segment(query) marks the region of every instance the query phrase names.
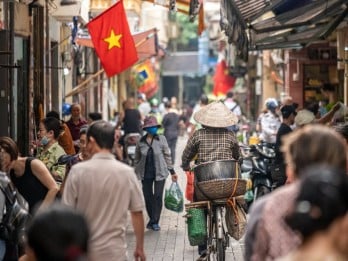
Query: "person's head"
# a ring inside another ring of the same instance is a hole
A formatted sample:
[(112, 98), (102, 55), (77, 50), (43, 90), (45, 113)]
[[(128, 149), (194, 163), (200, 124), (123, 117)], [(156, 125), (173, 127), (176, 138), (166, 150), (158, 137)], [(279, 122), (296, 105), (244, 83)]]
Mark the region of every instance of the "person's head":
[(76, 104), (72, 104), (71, 107), (71, 115), (72, 119), (76, 120), (80, 119), (81, 115), (81, 108), (80, 104), (74, 103)]
[(153, 98), (151, 101), (151, 106), (154, 107), (158, 107), (159, 103), (159, 102), (157, 98)]
[(158, 130), (161, 126), (158, 122), (155, 116), (151, 115), (150, 116), (146, 116), (144, 120), (143, 130), (144, 130), (149, 134), (153, 136), (157, 134)]
[(11, 138), (6, 136), (2, 136), (1, 138), (0, 136), (0, 162), (1, 170), (5, 172), (8, 172), (11, 167), (11, 163), (16, 160), (18, 159), (19, 153), (17, 145)]
[(228, 91), (226, 95), (226, 98), (233, 98), (234, 94), (233, 91)]
[(80, 151), (79, 151), (82, 155), (83, 159), (87, 159), (89, 155), (87, 149), (87, 133), (88, 125), (85, 125), (81, 127), (80, 132), (80, 140), (79, 138), (80, 144)]
[(276, 113), (276, 109), (278, 108), (278, 101), (276, 99), (272, 98), (268, 98), (265, 103), (267, 110), (273, 112), (271, 113)]
[(280, 110), (283, 118), (283, 121), (285, 121), (290, 125), (294, 124), (294, 120), (297, 113), (296, 112), (295, 108), (291, 105), (283, 105)]
[(203, 106), (208, 104), (209, 102), (209, 100), (206, 94), (202, 94), (200, 98), (200, 105), (204, 105)]
[(89, 233), (89, 229), (86, 221), (83, 215), (66, 206), (60, 205), (54, 205), (38, 213), (33, 218), (27, 229), (27, 240), (26, 253), (29, 261), (82, 261), (87, 260)]
[(140, 104), (146, 101), (146, 95), (143, 93), (139, 93), (137, 96), (137, 103)]
[(324, 83), (321, 89), (323, 95), (327, 98), (335, 92), (335, 86), (329, 83), (325, 83), (325, 85)]
[(92, 112), (88, 114), (88, 124), (90, 124), (95, 121), (103, 119), (102, 118), (102, 117), (101, 113), (97, 112)]
[(314, 165), (303, 171), (300, 190), (295, 202), (293, 211), (285, 218), (287, 224), (294, 230), (301, 234), (304, 243), (318, 232), (327, 231), (329, 236), (330, 232), (327, 230), (335, 223), (339, 222), (343, 217), (347, 216), (348, 206), (348, 177), (344, 170), (331, 167), (327, 165)]
[(281, 149), (285, 155), (285, 160), (287, 164), (287, 175), (291, 178), (299, 178), (303, 170), (312, 165), (317, 164), (327, 164), (337, 168), (345, 170), (347, 165), (346, 156), (346, 145), (344, 139), (334, 130), (324, 125), (314, 124), (305, 126), (302, 128), (298, 129), (287, 135), (282, 139), (283, 145)]
[(133, 97), (130, 97), (125, 101), (124, 106), (124, 110), (129, 109), (134, 109), (135, 105), (135, 101)]
[(49, 111), (48, 113), (47, 111), (46, 117), (52, 117), (57, 119), (60, 120), (60, 116), (58, 112), (54, 111)]
[(177, 97), (173, 96), (172, 96), (170, 100), (171, 104), (172, 104), (172, 108), (176, 108), (177, 104)]
[(283, 106), (286, 105), (293, 105), (293, 100), (291, 96), (286, 96), (281, 99), (281, 103)]
[(61, 128), (63, 128), (60, 121), (55, 118), (51, 117), (48, 117), (41, 120), (39, 126), (38, 137), (40, 140), (41, 145), (46, 146), (48, 146), (52, 144), (57, 140), (63, 129)]
[(171, 104), (168, 100), (165, 104), (164, 102), (164, 105), (166, 109), (170, 109), (171, 108)]
[(103, 120), (99, 120), (101, 121), (96, 121), (94, 122), (88, 127), (87, 132), (87, 150), (90, 155), (93, 155), (98, 152), (105, 149), (111, 151), (113, 147), (114, 143), (114, 139), (115, 127), (113, 126), (109, 123)]
[(319, 105), (319, 103), (317, 102), (313, 102), (309, 103), (306, 107), (306, 109), (313, 113), (314, 114), (316, 118), (320, 118)]
[(315, 118), (315, 115), (310, 111), (306, 109), (303, 109), (298, 111), (296, 116), (295, 117), (294, 121), (297, 127), (302, 127), (309, 124), (314, 122)]

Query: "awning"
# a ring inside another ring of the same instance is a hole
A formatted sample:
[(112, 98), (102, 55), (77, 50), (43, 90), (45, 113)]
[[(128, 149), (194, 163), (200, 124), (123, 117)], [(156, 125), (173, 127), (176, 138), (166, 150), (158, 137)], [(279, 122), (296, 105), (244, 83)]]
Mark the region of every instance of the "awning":
[(348, 0), (276, 0), (272, 1), (258, 0), (221, 0), (221, 20), (222, 30), (224, 30), (229, 42), (235, 44), (240, 52), (239, 55), (243, 58), (247, 57), (248, 50), (256, 50), (282, 48), (299, 48), (319, 40), (323, 40), (327, 38), (347, 16), (348, 12)]
[[(157, 32), (156, 28), (151, 29), (146, 31), (133, 34), (133, 37), (137, 51), (139, 59), (138, 63), (139, 62), (142, 61), (153, 56), (156, 56), (158, 52), (158, 47)], [(88, 37), (77, 37), (75, 40), (76, 44), (87, 47), (94, 48), (93, 44), (90, 38)]]

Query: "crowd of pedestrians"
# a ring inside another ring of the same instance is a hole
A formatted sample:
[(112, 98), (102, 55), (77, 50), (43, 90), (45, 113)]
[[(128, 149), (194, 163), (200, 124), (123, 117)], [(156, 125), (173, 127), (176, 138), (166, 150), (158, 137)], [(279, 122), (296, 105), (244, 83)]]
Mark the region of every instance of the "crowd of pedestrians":
[[(50, 111), (38, 124), (37, 140), (33, 143), (35, 153), (33, 157), (21, 156), (16, 144), (10, 137), (0, 137), (0, 170), (6, 173), (17, 190), (28, 203), (31, 219), (27, 226), (27, 246), (14, 246), (4, 238), (0, 238), (0, 261), (7, 252), (16, 252), (15, 256), (8, 260), (96, 260), (145, 260), (144, 230), (160, 231), (164, 188), (168, 175), (174, 183), (179, 178), (173, 165), (177, 162), (186, 171), (191, 170), (193, 165), (220, 160), (232, 160), (240, 165), (242, 156), (237, 135), (237, 126), (243, 113), (231, 90), (224, 101), (209, 102), (208, 97), (203, 94), (195, 107), (190, 110), (178, 107), (176, 97), (164, 98), (160, 105), (157, 100), (149, 102), (143, 93), (124, 101), (122, 110), (112, 123), (102, 120), (102, 113), (90, 112), (84, 120), (79, 103), (72, 105), (70, 119), (66, 121), (60, 120), (60, 112)], [(348, 125), (334, 125), (342, 104), (334, 102), (326, 112), (321, 114), (319, 104), (308, 104), (302, 109), (288, 97), (281, 102), (271, 98), (265, 101), (265, 110), (259, 115), (256, 126), (261, 141), (273, 144), (277, 153), (272, 170), (272, 177), (276, 190), (253, 203), (250, 210), (245, 241), (245, 260), (327, 260), (319, 257), (331, 257), (335, 260), (347, 260), (348, 256), (344, 243), (348, 241), (348, 237), (340, 233), (348, 224), (346, 217), (348, 206), (346, 191), (347, 181), (347, 153)], [(135, 150), (134, 166), (125, 165), (127, 136), (135, 133), (139, 135)], [(132, 259), (127, 252), (125, 232), (129, 212), (136, 239), (136, 244)], [(176, 155), (176, 144), (182, 129), (187, 130), (188, 140), (182, 155)], [(199, 260), (207, 260), (207, 243), (199, 245)], [(46, 233), (53, 235), (44, 241)], [(314, 251), (321, 245), (319, 253)], [(198, 200), (194, 193), (193, 201)]]

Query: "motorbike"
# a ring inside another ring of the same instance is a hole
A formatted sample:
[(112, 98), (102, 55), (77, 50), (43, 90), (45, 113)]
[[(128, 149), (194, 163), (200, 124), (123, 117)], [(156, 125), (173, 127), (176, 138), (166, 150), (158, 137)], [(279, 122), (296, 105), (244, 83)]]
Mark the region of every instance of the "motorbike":
[(130, 133), (126, 135), (124, 139), (124, 149), (125, 161), (128, 165), (133, 166), (134, 166), (135, 155), (136, 145), (140, 139), (141, 137), (142, 136), (138, 133)]
[(271, 192), (272, 190), (272, 177), (271, 172), (275, 157), (275, 150), (273, 144), (263, 143), (256, 144), (258, 145), (242, 146), (243, 162), (241, 166), (242, 177), (251, 179), (252, 185), (252, 189), (251, 187), (252, 196), (245, 200), (250, 204), (259, 198)]

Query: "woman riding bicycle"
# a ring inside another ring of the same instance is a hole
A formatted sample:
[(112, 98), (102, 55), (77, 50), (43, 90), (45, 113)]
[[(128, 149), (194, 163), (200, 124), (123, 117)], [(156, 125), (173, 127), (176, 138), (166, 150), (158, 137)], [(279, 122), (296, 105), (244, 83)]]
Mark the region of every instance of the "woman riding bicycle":
[[(231, 112), (221, 101), (217, 102), (212, 102), (195, 113), (193, 118), (204, 127), (194, 132), (192, 136), (189, 139), (182, 155), (182, 168), (185, 170), (190, 170), (190, 162), (195, 159), (195, 164), (200, 164), (213, 161), (222, 160), (239, 160), (240, 156), (240, 149), (235, 134), (231, 131), (227, 130), (227, 127), (231, 126), (237, 123), (238, 119), (236, 115)], [(207, 244), (199, 245), (198, 249), (200, 257), (198, 260), (206, 260), (207, 256)], [(194, 202), (196, 198), (194, 194)]]

